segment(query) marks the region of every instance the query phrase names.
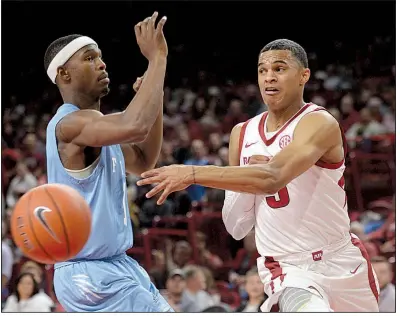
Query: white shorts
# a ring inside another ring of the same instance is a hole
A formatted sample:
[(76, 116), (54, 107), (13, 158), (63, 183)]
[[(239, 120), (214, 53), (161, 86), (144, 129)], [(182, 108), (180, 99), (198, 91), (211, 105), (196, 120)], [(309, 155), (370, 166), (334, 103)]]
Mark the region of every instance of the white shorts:
[(264, 286), (265, 291), (269, 298), (261, 307), (262, 312), (269, 312), (272, 306), (278, 303), (279, 296), (286, 287), (291, 287), (304, 289), (322, 297), (333, 312), (379, 312), (378, 303), (379, 291), (378, 282), (367, 253), (357, 236), (352, 235), (332, 245), (313, 251), (287, 256), (283, 258), (261, 257), (257, 258), (258, 271)]

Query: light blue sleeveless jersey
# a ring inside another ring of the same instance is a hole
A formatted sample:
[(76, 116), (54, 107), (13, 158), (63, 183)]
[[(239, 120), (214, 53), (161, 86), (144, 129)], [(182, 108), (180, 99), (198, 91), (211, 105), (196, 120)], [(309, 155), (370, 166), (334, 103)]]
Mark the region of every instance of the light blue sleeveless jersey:
[[(104, 146), (101, 150), (100, 158), (97, 165), (90, 176), (84, 179), (77, 179), (68, 174), (62, 164), (58, 151), (56, 136), (56, 126), (61, 119), (72, 112), (79, 110), (79, 108), (71, 104), (63, 104), (49, 123), (47, 129), (47, 140), (46, 144), (47, 164), (48, 183), (59, 183), (67, 185), (77, 190), (84, 198), (90, 206), (92, 213), (92, 218), (91, 233), (88, 241), (84, 247), (74, 259), (90, 259), (88, 260), (108, 258), (123, 253), (133, 246), (133, 234), (126, 194), (126, 181), (124, 157), (120, 145)], [(58, 263), (55, 267), (64, 265), (66, 263)]]

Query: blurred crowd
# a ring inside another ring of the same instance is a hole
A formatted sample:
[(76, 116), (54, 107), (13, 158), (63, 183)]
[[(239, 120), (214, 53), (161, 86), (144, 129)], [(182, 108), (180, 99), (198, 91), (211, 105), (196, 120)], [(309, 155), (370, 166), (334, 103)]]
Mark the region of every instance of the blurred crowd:
[[(27, 260), (14, 245), (9, 233), (9, 218), (18, 199), (31, 188), (46, 183), (46, 169), (45, 148), (47, 123), (61, 104), (60, 96), (54, 87), (48, 87), (38, 99), (24, 99), (17, 95), (11, 95), (2, 105), (2, 296), (3, 311), (31, 311), (42, 312), (60, 309), (52, 292), (52, 286), (46, 288), (46, 271), (52, 269)], [(184, 312), (227, 311), (256, 312), (265, 299), (263, 288), (255, 268), (256, 249), (253, 231), (242, 242), (236, 242), (227, 235), (229, 252), (213, 246), (210, 235), (200, 227), (196, 234), (198, 260), (193, 261), (193, 245), (186, 239), (166, 238), (165, 243), (152, 251), (153, 265), (150, 271), (151, 276), (175, 310)], [(341, 124), (348, 139), (349, 146), (354, 152), (373, 153), (386, 153), (392, 148), (395, 129), (395, 67), (393, 63), (385, 64), (385, 52), (393, 48), (394, 38), (377, 37), (366, 47), (360, 47), (359, 54), (348, 63), (322, 64), (314, 52), (309, 54), (312, 75), (305, 91), (305, 99), (327, 108)], [(267, 106), (263, 104), (257, 85), (252, 82), (215, 82), (213, 73), (201, 71), (192, 78), (184, 78), (178, 88), (166, 86), (164, 96), (164, 140), (157, 166), (174, 164), (211, 165), (228, 166), (228, 148), (230, 131), (237, 124), (267, 110)], [(393, 190), (381, 197), (386, 199), (387, 203), (353, 217), (352, 229), (365, 243), (373, 261), (381, 288), (381, 312), (394, 311), (393, 267), (395, 250), (395, 227), (394, 218), (395, 210)], [(131, 220), (137, 236), (144, 229), (153, 227), (155, 218), (185, 216), (189, 211), (204, 212), (220, 212), (224, 199), (224, 192), (195, 185), (190, 186), (186, 191), (172, 194), (165, 204), (158, 206), (155, 199), (148, 200), (143, 196), (150, 188), (136, 186), (136, 177), (129, 174), (127, 178)], [(120, 109), (132, 96), (131, 86), (122, 83), (112, 97), (105, 98), (102, 111), (109, 113)], [(226, 273), (219, 273), (228, 261), (232, 263)]]

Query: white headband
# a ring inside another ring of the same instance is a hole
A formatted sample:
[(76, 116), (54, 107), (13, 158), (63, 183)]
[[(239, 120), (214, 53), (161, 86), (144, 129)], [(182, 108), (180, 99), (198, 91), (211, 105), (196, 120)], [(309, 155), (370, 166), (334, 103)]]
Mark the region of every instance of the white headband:
[(71, 57), (73, 55), (80, 49), (85, 46), (92, 44), (97, 45), (97, 43), (92, 39), (86, 36), (82, 36), (73, 40), (59, 51), (53, 59), (49, 65), (48, 70), (47, 68), (47, 73), (52, 82), (54, 83), (57, 75), (57, 71), (58, 67), (63, 66)]

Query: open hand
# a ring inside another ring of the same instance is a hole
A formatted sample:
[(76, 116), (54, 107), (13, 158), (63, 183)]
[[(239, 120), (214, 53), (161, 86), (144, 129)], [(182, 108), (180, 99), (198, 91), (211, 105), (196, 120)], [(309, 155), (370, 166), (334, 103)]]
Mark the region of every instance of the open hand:
[(193, 166), (183, 165), (169, 165), (171, 166), (162, 167), (145, 172), (140, 177), (145, 178), (137, 182), (137, 185), (140, 186), (151, 184), (155, 184), (154, 188), (146, 194), (146, 198), (150, 198), (162, 191), (163, 191), (157, 202), (158, 206), (164, 203), (169, 194), (176, 191), (180, 191), (186, 189), (190, 185), (194, 183), (194, 172)]
[(165, 16), (159, 21), (155, 28), (155, 22), (158, 16), (158, 12), (154, 12), (152, 16), (147, 18), (141, 22), (135, 25), (135, 33), (137, 42), (142, 53), (149, 61), (151, 61), (158, 56), (162, 57), (166, 57), (168, 53), (168, 49), (165, 37), (164, 38), (163, 27), (167, 19)]

